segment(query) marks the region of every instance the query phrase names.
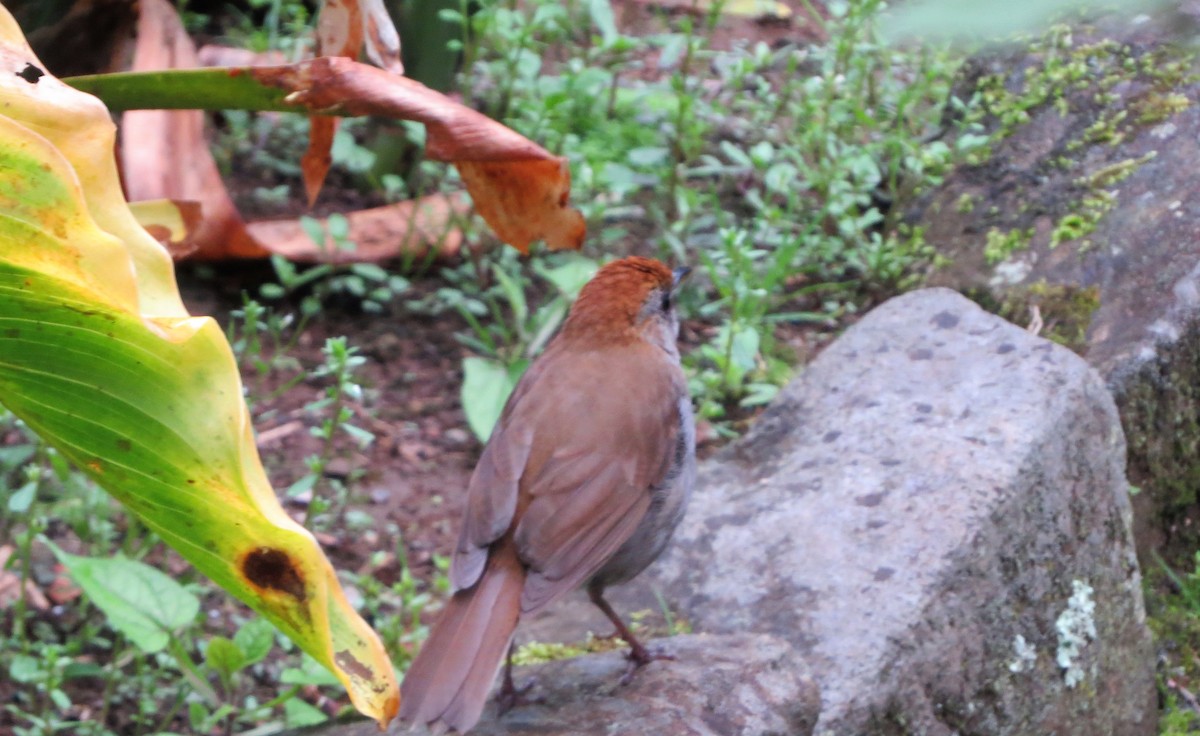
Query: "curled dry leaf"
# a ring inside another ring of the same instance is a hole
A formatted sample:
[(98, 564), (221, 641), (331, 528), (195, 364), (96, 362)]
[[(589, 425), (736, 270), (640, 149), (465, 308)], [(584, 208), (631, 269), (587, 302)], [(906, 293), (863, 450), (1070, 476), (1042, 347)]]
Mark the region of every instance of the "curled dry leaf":
[(315, 203), (332, 162), (332, 143), (340, 122), (338, 118), (328, 116), (314, 115), (310, 117), (309, 140), (300, 164), (308, 204), (311, 208)]
[(382, 0), (323, 0), (317, 24), (318, 56), (342, 56), (356, 59), (361, 48), (374, 64), (396, 75), (402, 75), (404, 70), (400, 54), (401, 48), (399, 35)]
[[(375, 115), (423, 122), (427, 128), (427, 156), (457, 165), (477, 209), (502, 240), (525, 252), (532, 241), (543, 238), (552, 249), (581, 247), (586, 228), (581, 214), (567, 204), (571, 181), (566, 161), (497, 122), (415, 81), (346, 58), (324, 57), (292, 65), (229, 69), (229, 75), (248, 75), (261, 84), (290, 92), (289, 101), (302, 110), (323, 114)], [(274, 251), (299, 260), (318, 261), (331, 256), (301, 234), (298, 224), (265, 223), (248, 228), (233, 204), (205, 141), (202, 112), (153, 110), (126, 113), (123, 121), (121, 154), (125, 184), (130, 199), (164, 199), (200, 201), (204, 217), (199, 229), (174, 254), (206, 260), (234, 257), (263, 257)], [(394, 230), (398, 223), (409, 219), (386, 207), (360, 217), (349, 215), (351, 222), (388, 224), (362, 228), (394, 237), (390, 245), (377, 237), (355, 251), (373, 260), (435, 247), (444, 253), (455, 249), (462, 235), (444, 236), (459, 207), (437, 207), (425, 202), (414, 205), (421, 226), (411, 232)], [(196, 52), (173, 8), (164, 0), (142, 0), (134, 70), (190, 68), (198, 64)], [(386, 13), (380, 3), (358, 2), (365, 31), (357, 37), (371, 49), (373, 34), (385, 40), (374, 46), (398, 57), (400, 45), (387, 42)], [(326, 158), (334, 124), (317, 123), (318, 148)], [(439, 212), (452, 219), (435, 223), (431, 218)], [(273, 239), (282, 233), (286, 238), (277, 244)], [(309, 185), (310, 199), (316, 187)]]
[(469, 214), (470, 206), (465, 196), (438, 194), (381, 207), (346, 213), (349, 229), (347, 239), (357, 247), (351, 251), (340, 251), (326, 244), (315, 244), (296, 220), (261, 221), (249, 224), (250, 233), (261, 242), (271, 243), (271, 250), (293, 261), (342, 263), (351, 262), (380, 261), (396, 256), (397, 251), (420, 256), (436, 244), (439, 255), (450, 256), (461, 248), (462, 231), (453, 224)]
[(491, 226), (500, 238), (525, 252), (532, 241), (541, 238), (553, 247), (579, 247), (583, 234), (582, 217), (568, 205), (570, 189), (570, 174), (565, 160), (551, 158), (500, 162), (461, 160), (455, 162), (465, 184), (474, 199), (478, 212)]
[[(120, 129), (120, 160), (124, 187), (129, 200), (169, 199), (201, 202), (204, 218), (189, 239), (194, 257), (219, 257), (262, 258), (270, 253), (248, 234), (243, 221), (225, 187), (204, 135), (204, 114), (198, 111), (140, 110), (123, 113)], [(140, 0), (137, 28), (138, 37), (132, 64), (133, 71), (194, 67), (198, 65), (194, 44), (187, 35), (175, 10), (166, 0)]]
[[(394, 74), (403, 74), (400, 52), (399, 37), (390, 16), (380, 0), (323, 0), (317, 24), (317, 55), (356, 58), (364, 45), (369, 58), (381, 67)], [(301, 169), (309, 206), (314, 204), (332, 163), (331, 150), (334, 136), (339, 125), (338, 118), (315, 115), (310, 117), (309, 143), (301, 161)]]
[(394, 74), (400, 75), (405, 72), (401, 59), (401, 50), (400, 37), (382, 0), (361, 0), (360, 9), (364, 25), (364, 40), (366, 53), (373, 63)]
[(553, 249), (580, 248), (586, 229), (582, 215), (567, 204), (571, 178), (564, 158), (552, 155), (542, 147), (497, 122), (417, 82), (348, 59), (324, 57), (290, 66), (232, 70), (231, 74), (249, 74), (263, 84), (289, 91), (288, 101), (307, 109), (347, 115), (376, 115), (419, 121), (427, 127), (426, 153), (432, 159), (456, 164), (481, 215), (503, 240), (525, 253), (533, 240), (542, 239)]
[(357, 0), (324, 0), (321, 6), (316, 29), (318, 56), (337, 56), (356, 57), (363, 43), (363, 20)]
[[(263, 222), (247, 227), (228, 194), (204, 136), (204, 114), (199, 111), (143, 110), (124, 113), (121, 129), (121, 155), (123, 182), (130, 199), (190, 201), (198, 202), (203, 214), (200, 222), (189, 227), (189, 236), (181, 242), (166, 242), (174, 259), (262, 258), (274, 252), (302, 261), (319, 261), (327, 254), (307, 237), (297, 221)], [(406, 252), (424, 253), (433, 246), (443, 253), (456, 252), (462, 233), (447, 233), (453, 215), (465, 207), (461, 198), (453, 198), (454, 206), (436, 206), (436, 199), (349, 215), (352, 237), (363, 238), (355, 252), (371, 260), (382, 260)], [(236, 49), (210, 47), (199, 57), (176, 12), (165, 0), (141, 0), (133, 70), (155, 70), (221, 64), (248, 66), (283, 61), (278, 55), (249, 55)], [(323, 145), (326, 170), (336, 119), (321, 115), (314, 129)], [(337, 254), (338, 259), (355, 259), (354, 254)], [(410, 231), (404, 229), (411, 221), (418, 226)], [(316, 191), (309, 185), (310, 202)], [(448, 219), (434, 221), (439, 214)]]

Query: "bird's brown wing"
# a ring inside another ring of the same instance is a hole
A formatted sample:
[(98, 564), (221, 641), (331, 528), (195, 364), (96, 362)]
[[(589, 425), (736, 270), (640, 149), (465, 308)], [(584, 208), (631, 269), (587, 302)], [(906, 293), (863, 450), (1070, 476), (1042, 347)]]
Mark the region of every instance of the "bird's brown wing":
[(477, 583), (486, 565), (490, 545), (499, 540), (512, 524), (517, 504), (518, 488), (531, 448), (534, 434), (533, 427), (525, 423), (512, 421), (515, 408), (522, 403), (543, 372), (546, 359), (553, 357), (548, 352), (542, 359), (534, 363), (514, 388), (469, 481), (463, 523), (450, 571), (450, 582), (457, 591)]
[(582, 353), (551, 349), (535, 364), (516, 388), (471, 480), (464, 524), (450, 577), (456, 588), (472, 586), (486, 564), (487, 548), (515, 523), (514, 536), (520, 558), (530, 568), (521, 606), (528, 614), (590, 578), (632, 534), (649, 507), (651, 490), (668, 472), (680, 429), (677, 402), (685, 389), (677, 366), (660, 350), (645, 343)]
[(571, 356), (570, 370), (547, 371), (538, 388), (557, 398), (535, 425), (548, 433), (530, 452), (522, 478), (514, 538), (520, 558), (530, 567), (521, 604), (523, 613), (533, 612), (592, 577), (633, 533), (649, 508), (652, 487), (662, 480), (669, 469), (680, 428), (676, 401), (683, 389), (680, 370), (662, 351), (644, 342), (621, 348)]

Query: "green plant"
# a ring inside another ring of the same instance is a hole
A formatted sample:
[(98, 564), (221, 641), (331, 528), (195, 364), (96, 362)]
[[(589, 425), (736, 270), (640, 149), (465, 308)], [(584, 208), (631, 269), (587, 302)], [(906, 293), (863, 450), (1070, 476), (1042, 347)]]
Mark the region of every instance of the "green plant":
[(349, 346), (345, 337), (328, 338), (323, 348), (324, 363), (312, 371), (311, 378), (328, 380), (322, 396), (306, 404), (304, 411), (318, 418), (318, 424), (310, 428), (310, 434), (321, 442), (320, 450), (304, 459), (307, 471), (285, 491), (291, 497), (308, 496), (305, 526), (314, 524), (322, 514), (330, 510), (334, 512), (332, 520), (341, 521), (344, 517), (349, 486), (359, 479), (364, 471), (360, 468), (351, 471), (344, 479), (330, 476), (325, 472), (337, 449), (337, 440), (344, 436), (360, 449), (368, 447), (376, 438), (372, 432), (353, 423), (355, 408), (363, 403), (364, 393), (354, 373), (365, 361), (355, 347)]
[[(137, 733), (158, 733), (185, 727), (198, 734), (258, 727), (306, 726), (326, 719), (325, 714), (299, 698), (313, 684), (337, 686), (337, 680), (308, 657), (307, 664), (296, 658), (294, 645), (282, 639), (293, 653), (276, 655), (272, 668), (283, 687), (262, 698), (262, 665), (277, 640), (276, 628), (260, 617), (244, 618), (229, 637), (220, 622), (214, 629), (200, 613), (202, 597), (210, 597), (215, 587), (187, 572), (179, 582), (137, 558), (162, 553), (157, 535), (121, 515), (112, 501), (51, 449), (29, 436), (11, 415), (0, 412), (0, 495), (9, 499), (0, 511), (6, 531), (0, 537), (14, 542), (9, 556), (0, 544), (0, 576), (15, 574), (23, 591), (45, 588), (45, 553), (51, 552), (82, 591), (82, 597), (67, 601), (53, 619), (33, 615), (35, 603), (24, 595), (0, 614), (0, 672), (11, 687), (9, 700), (0, 709), (0, 731), (29, 736), (70, 733), (86, 736), (110, 736), (109, 714), (118, 710)], [(84, 553), (68, 554), (44, 535), (52, 534)], [(100, 682), (100, 694), (87, 684)], [(79, 713), (92, 713), (82, 723)]]
[(304, 328), (308, 318), (297, 320), (291, 312), (282, 312), (242, 294), (243, 307), (230, 311), (230, 319), (226, 326), (226, 336), (243, 371), (253, 370), (256, 380), (256, 390), (247, 395), (249, 403), (260, 397), (263, 386), (270, 375), (281, 370), (295, 371), (295, 376), (275, 390), (274, 395), (278, 395), (290, 389), (304, 377), (299, 362), (289, 354)]
[(771, 250), (753, 247), (750, 232), (729, 227), (720, 231), (720, 249), (701, 254), (705, 270), (717, 294), (715, 299), (700, 307), (699, 314), (721, 320), (715, 337), (686, 359), (692, 370), (693, 395), (700, 398), (699, 415), (710, 420), (724, 416), (724, 403), (734, 401), (745, 407), (758, 406), (769, 401), (790, 372), (787, 366), (774, 355), (771, 322), (781, 318), (795, 321), (802, 318), (825, 321), (827, 315), (768, 315), (775, 305), (771, 296), (778, 293), (784, 279), (791, 275), (790, 248)]
[(259, 52), (280, 51), (292, 58), (297, 58), (311, 43), (311, 25), (314, 18), (304, 0), (246, 0), (249, 12), (243, 11), (236, 6), (228, 5), (225, 9), (235, 19), (227, 26), (226, 39), (230, 45)]
[(413, 572), (409, 564), (405, 543), (394, 526), (388, 533), (395, 541), (393, 551), (378, 550), (367, 563), (370, 570), (384, 566), (391, 557), (397, 570), (396, 579), (388, 585), (375, 574), (350, 574), (347, 579), (362, 595), (361, 610), (385, 641), (393, 664), (401, 671), (406, 669), (417, 649), (427, 636), (429, 630), (421, 618), (436, 598), (450, 593), (450, 584), (448, 576), (449, 558), (439, 555), (433, 555), (434, 577), (427, 583), (419, 579)]
[[(461, 394), (463, 407), (469, 426), (481, 441), (486, 441), (512, 390), (531, 361), (543, 348), (563, 321), (574, 298), (598, 267), (593, 260), (574, 254), (564, 254), (543, 260), (531, 261), (531, 269), (551, 291), (537, 308), (531, 308), (527, 292), (531, 286), (519, 260), (508, 250), (491, 259), (468, 264), (461, 272), (450, 277), (458, 288), (440, 290), (435, 296), (442, 308), (450, 307), (457, 310), (470, 327), (470, 332), (456, 336), (462, 343), (479, 355), (465, 358), (463, 362), (464, 377)], [(494, 282), (490, 287), (481, 288), (481, 277), (484, 267)], [(412, 306), (429, 308), (429, 304)]]
[[(660, 254), (680, 264), (703, 265), (711, 292), (684, 296), (685, 314), (697, 314), (716, 326), (717, 334), (689, 362), (702, 415), (717, 419), (729, 402), (753, 405), (766, 401), (789, 373), (773, 335), (780, 322), (832, 324), (866, 298), (909, 287), (938, 262), (922, 231), (901, 223), (891, 205), (937, 185), (956, 162), (968, 161), (989, 143), (970, 114), (976, 101), (949, 100), (950, 84), (960, 59), (947, 48), (906, 48), (883, 44), (877, 30), (882, 0), (829, 4), (828, 43), (807, 46), (746, 43), (719, 50), (709, 41), (721, 11), (672, 19), (668, 29), (641, 36), (623, 35), (608, 25), (608, 2), (586, 3), (587, 16), (568, 22), (580, 10), (536, 2), (519, 10), (488, 3), (474, 16), (461, 85), (513, 128), (545, 141), (571, 159), (578, 199), (605, 250), (634, 248), (633, 236), (648, 224)], [(501, 387), (514, 381), (511, 364), (468, 367), (471, 381)], [(958, 107), (962, 128), (954, 146), (946, 143), (946, 104)], [(655, 74), (637, 60), (655, 59)]]
[[(404, 277), (391, 273), (375, 263), (322, 264), (303, 269), (279, 255), (274, 255), (270, 259), (279, 283), (264, 284), (259, 292), (264, 299), (275, 300), (290, 296), (300, 296), (301, 331), (305, 323), (320, 312), (326, 304), (338, 299), (346, 300), (368, 313), (383, 313), (396, 296), (408, 290), (410, 285)], [(356, 247), (349, 237), (349, 223), (345, 216), (335, 213), (324, 223), (310, 217), (301, 217), (301, 224), (309, 237), (323, 248), (339, 251), (353, 251)]]

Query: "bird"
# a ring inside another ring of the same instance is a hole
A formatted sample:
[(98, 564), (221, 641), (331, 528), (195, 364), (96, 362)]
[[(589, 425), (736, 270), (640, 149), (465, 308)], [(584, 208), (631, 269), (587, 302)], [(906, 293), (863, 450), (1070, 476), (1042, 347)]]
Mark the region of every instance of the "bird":
[(605, 264), (582, 289), (560, 330), (515, 386), (469, 480), (460, 535), (449, 566), (453, 593), (405, 675), (401, 688), (400, 720), (440, 730), (469, 731), (478, 721), (506, 652), (510, 653), (519, 617), (535, 613), (581, 585), (630, 647), (630, 672), (660, 657), (637, 640), (604, 598), (605, 588), (632, 580), (662, 553), (684, 514), (696, 475), (694, 416), (678, 348), (677, 290), (690, 269), (671, 269), (656, 259), (631, 256)]

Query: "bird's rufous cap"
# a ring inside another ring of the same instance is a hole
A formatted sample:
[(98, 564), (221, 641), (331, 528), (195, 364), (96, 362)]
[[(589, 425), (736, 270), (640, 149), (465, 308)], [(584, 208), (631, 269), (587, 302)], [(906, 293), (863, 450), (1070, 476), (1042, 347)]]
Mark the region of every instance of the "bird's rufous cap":
[(690, 269), (681, 269), (674, 271), (658, 260), (639, 256), (630, 256), (605, 264), (583, 288), (564, 326), (564, 334), (610, 336), (625, 332), (634, 325), (649, 294), (656, 289), (671, 292)]

